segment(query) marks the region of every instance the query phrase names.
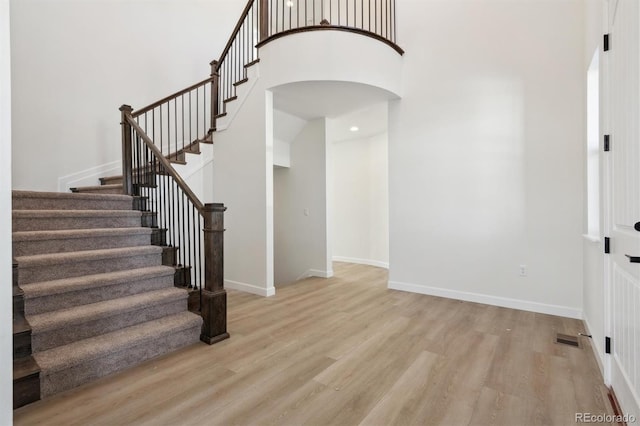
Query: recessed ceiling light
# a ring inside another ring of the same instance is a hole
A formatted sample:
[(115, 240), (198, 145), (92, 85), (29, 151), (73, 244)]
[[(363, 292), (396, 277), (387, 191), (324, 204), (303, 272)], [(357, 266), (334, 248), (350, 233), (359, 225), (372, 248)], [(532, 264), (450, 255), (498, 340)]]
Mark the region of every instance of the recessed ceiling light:
[(359, 127), (357, 126), (352, 126), (350, 129), (351, 132), (355, 132), (359, 131)]
[(287, 7), (293, 7), (293, 3), (294, 4), (292, 0), (288, 0), (286, 3)]

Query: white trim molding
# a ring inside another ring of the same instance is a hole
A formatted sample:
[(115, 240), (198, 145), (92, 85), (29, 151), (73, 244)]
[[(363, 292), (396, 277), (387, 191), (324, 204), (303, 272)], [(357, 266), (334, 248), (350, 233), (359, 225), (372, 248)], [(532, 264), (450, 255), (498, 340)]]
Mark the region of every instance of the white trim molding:
[(312, 277), (323, 278), (330, 278), (334, 276), (334, 271), (332, 270), (323, 271), (321, 270), (310, 269), (299, 276), (296, 280), (297, 281)]
[(481, 294), (413, 284), (393, 281), (388, 281), (388, 288), (390, 289), (453, 299), (484, 304), (514, 309), (577, 319), (582, 319), (583, 314), (580, 309), (564, 306), (546, 304), (522, 300)]
[(58, 178), (58, 192), (68, 192), (73, 187), (100, 185), (99, 178), (108, 176), (121, 174), (122, 164), (121, 159), (94, 167), (78, 172), (63, 176)]
[(270, 287), (266, 288), (244, 283), (228, 280), (224, 281), (225, 288), (230, 289), (236, 290), (257, 295), (265, 297), (270, 297), (275, 295), (276, 293), (275, 287)]
[(342, 262), (349, 263), (366, 265), (380, 268), (389, 269), (389, 263), (376, 260), (364, 259), (355, 258), (338, 256), (333, 256), (333, 262)]

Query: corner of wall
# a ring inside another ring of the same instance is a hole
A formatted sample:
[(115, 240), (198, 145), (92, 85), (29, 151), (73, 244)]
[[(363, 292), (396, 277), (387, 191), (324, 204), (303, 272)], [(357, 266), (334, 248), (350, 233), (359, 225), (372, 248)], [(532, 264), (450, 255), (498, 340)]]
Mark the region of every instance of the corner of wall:
[(0, 0), (0, 280), (4, 285), (0, 286), (0, 387), (3, 391), (0, 400), (0, 424), (12, 424), (13, 420), (12, 349), (12, 303), (11, 286), (6, 284), (12, 282), (11, 211), (12, 170), (11, 161), (12, 132), (11, 127), (11, 100), (10, 5), (8, 0)]

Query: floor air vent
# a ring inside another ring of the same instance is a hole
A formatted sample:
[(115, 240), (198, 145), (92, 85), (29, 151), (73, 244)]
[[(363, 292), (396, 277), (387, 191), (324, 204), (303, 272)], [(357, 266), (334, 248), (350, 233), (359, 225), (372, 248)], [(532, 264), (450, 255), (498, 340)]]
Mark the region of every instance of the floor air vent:
[(558, 343), (576, 347), (580, 347), (580, 344), (577, 336), (568, 335), (564, 334), (558, 333), (556, 338), (556, 342)]

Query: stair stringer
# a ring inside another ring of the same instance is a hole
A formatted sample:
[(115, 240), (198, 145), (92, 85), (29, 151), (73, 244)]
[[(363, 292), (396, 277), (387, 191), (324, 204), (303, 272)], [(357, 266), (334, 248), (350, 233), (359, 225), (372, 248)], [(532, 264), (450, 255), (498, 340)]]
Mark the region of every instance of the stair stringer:
[(260, 77), (259, 62), (257, 62), (245, 68), (247, 81), (235, 87), (235, 93), (236, 99), (225, 103), (225, 111), (220, 111), (227, 114), (217, 119), (216, 124), (217, 131), (224, 131), (232, 124), (236, 116), (242, 107), (244, 103), (253, 90)]

